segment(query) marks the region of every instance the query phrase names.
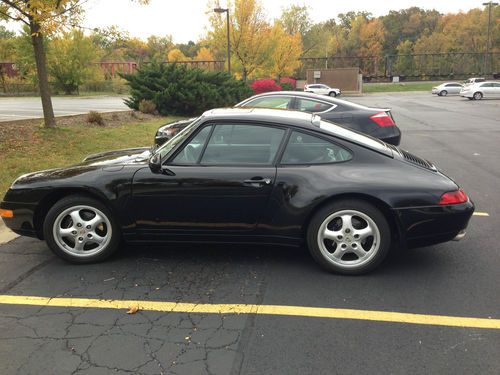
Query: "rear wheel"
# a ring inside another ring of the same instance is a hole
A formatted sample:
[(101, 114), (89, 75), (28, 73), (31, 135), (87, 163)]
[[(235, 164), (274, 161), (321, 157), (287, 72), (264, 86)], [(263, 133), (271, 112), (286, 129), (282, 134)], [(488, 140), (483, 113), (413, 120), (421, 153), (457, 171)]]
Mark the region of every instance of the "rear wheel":
[(481, 100), (483, 96), (484, 95), (480, 92), (477, 92), (473, 94), (474, 101), (475, 100)]
[(388, 253), (391, 243), (391, 238), (389, 226), (383, 214), (374, 206), (366, 202), (358, 200), (343, 200), (329, 204), (318, 211), (311, 221), (308, 229), (307, 238), (308, 247), (314, 259), (323, 267), (330, 271), (343, 274), (362, 274), (372, 270), (381, 263)]
[(97, 200), (82, 196), (70, 196), (60, 200), (49, 210), (44, 223), (44, 236), (49, 247), (56, 255), (72, 263), (90, 263), (104, 260), (115, 252), (120, 242), (119, 228), (110, 210)]
[(329, 96), (332, 97), (336, 97), (337, 96), (336, 92), (333, 91), (329, 93)]
[(445, 96), (449, 93), (445, 90), (442, 90), (439, 94), (441, 96)]

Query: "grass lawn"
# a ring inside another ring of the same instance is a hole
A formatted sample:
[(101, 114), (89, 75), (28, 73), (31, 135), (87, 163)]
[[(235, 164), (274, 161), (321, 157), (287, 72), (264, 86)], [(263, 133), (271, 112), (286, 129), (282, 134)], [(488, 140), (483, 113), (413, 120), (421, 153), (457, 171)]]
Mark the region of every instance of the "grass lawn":
[(147, 115), (139, 114), (132, 117), (128, 111), (123, 113), (103, 114), (107, 125), (101, 126), (87, 124), (85, 115), (58, 120), (58, 126), (53, 129), (40, 128), (40, 120), (21, 121), (9, 123), (0, 123), (0, 201), (16, 177), (24, 173), (53, 168), (67, 166), (81, 161), (83, 157), (89, 154), (109, 150), (152, 145), (154, 135), (159, 125), (174, 121), (175, 118), (156, 117)]
[(432, 87), (439, 85), (441, 82), (432, 81), (434, 82), (411, 82), (389, 83), (367, 83), (363, 84), (363, 93), (388, 92), (394, 92), (417, 91), (431, 91)]

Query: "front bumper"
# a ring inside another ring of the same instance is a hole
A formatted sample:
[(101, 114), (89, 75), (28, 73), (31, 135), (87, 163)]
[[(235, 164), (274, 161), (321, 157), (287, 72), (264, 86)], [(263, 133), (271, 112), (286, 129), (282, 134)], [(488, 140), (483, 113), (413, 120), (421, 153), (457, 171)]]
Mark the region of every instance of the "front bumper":
[(9, 218), (2, 218), (6, 226), (10, 229), (17, 234), (25, 236), (34, 237), (39, 237), (35, 229), (34, 222), (34, 217), (37, 205), (29, 203), (17, 203), (5, 201), (1, 201), (0, 204), (0, 208), (13, 211), (13, 217)]

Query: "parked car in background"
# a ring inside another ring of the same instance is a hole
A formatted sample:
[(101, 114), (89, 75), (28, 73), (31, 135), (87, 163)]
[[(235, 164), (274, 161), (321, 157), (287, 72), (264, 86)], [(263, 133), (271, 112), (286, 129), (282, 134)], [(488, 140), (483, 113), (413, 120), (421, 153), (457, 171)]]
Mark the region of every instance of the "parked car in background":
[(460, 96), (466, 97), (470, 100), (479, 100), (483, 98), (500, 98), (500, 82), (485, 81), (485, 82), (478, 83), (470, 85), (465, 85), (460, 92)]
[(341, 90), (337, 88), (332, 88), (324, 84), (306, 84), (304, 87), (304, 92), (314, 93), (320, 95), (327, 95), (333, 97), (335, 97), (341, 95)]
[[(296, 110), (304, 112), (315, 113), (325, 120), (331, 121), (382, 140), (393, 145), (399, 145), (401, 138), (401, 131), (396, 125), (390, 109), (368, 107), (343, 100), (309, 93), (278, 91), (255, 95), (235, 105), (235, 107), (248, 107)], [(193, 119), (165, 125), (159, 128), (155, 136), (155, 143), (159, 146), (189, 124)]]
[(435, 87), (433, 87), (431, 92), (432, 94), (436, 94), (439, 96), (446, 96), (450, 94), (452, 95), (457, 94), (459, 94), (463, 86), (463, 84), (456, 82), (447, 82), (439, 85)]
[(429, 162), (408, 152), (306, 113), (252, 108), (210, 110), (193, 122), (175, 137), (155, 151), (139, 150), (127, 156), (109, 154), (99, 158), (89, 158), (78, 165), (26, 174), (15, 180), (0, 204), (0, 214), (8, 227), (18, 234), (43, 239), (57, 256), (74, 263), (90, 263), (104, 260), (120, 249), (120, 241), (151, 243), (167, 242), (226, 243), (273, 243), (291, 246), (307, 245), (314, 259), (327, 270), (345, 274), (365, 274), (381, 263), (391, 248), (423, 246), (462, 238), (475, 207), (461, 188)]

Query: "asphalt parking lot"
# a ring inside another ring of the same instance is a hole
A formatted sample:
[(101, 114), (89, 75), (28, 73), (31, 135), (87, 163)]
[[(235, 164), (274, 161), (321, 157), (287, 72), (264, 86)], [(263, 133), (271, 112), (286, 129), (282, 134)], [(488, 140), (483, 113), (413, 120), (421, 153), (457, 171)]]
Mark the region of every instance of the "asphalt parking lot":
[[(53, 97), (52, 99), (55, 116), (63, 116), (85, 114), (90, 111), (105, 112), (124, 111), (129, 109), (123, 102), (123, 97), (104, 96), (100, 97)], [(14, 98), (0, 98), (0, 122), (36, 118), (43, 118), (43, 113), (40, 98), (36, 97), (18, 97)]]
[[(119, 255), (102, 264), (82, 266), (69, 265), (51, 255), (45, 244), (33, 239), (19, 238), (0, 246), (0, 361), (2, 374), (323, 374), (500, 374), (500, 259), (498, 245), (500, 238), (500, 168), (500, 100), (471, 101), (458, 97), (438, 97), (425, 93), (394, 93), (347, 98), (358, 103), (391, 109), (403, 133), (402, 147), (432, 161), (461, 185), (475, 202), (478, 215), (473, 217), (465, 240), (392, 254), (380, 268), (367, 276), (349, 277), (329, 274), (318, 268), (305, 249), (258, 246), (213, 246), (123, 247)], [(139, 309), (133, 314), (126, 314), (129, 307)]]

